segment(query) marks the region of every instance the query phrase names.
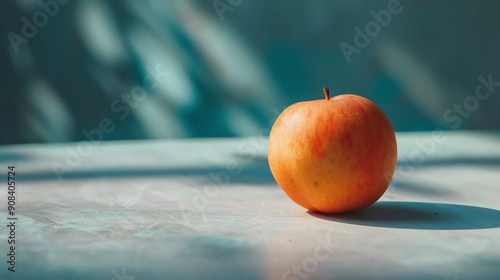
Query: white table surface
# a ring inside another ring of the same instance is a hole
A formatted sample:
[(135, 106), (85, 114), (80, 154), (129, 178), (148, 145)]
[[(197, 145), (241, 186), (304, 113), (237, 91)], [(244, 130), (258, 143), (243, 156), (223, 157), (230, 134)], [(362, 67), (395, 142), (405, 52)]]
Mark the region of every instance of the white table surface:
[[(77, 143), (46, 145), (20, 145), (0, 147), (1, 178), (0, 201), (0, 242), (1, 246), (0, 279), (278, 279), (500, 279), (500, 133), (447, 132), (444, 143), (435, 143), (436, 149), (417, 164), (408, 158), (420, 149), (414, 142), (432, 140), (431, 133), (398, 133), (398, 167), (393, 182), (383, 197), (374, 205), (361, 211), (342, 215), (322, 215), (308, 212), (291, 201), (274, 181), (267, 163), (267, 143), (261, 139), (207, 139), (185, 140), (104, 142), (83, 153), (80, 162), (69, 151), (77, 151)], [(16, 166), (17, 186), (16, 273), (7, 271), (7, 168), (10, 164)], [(55, 161), (71, 167), (59, 181), (52, 166)], [(242, 168), (238, 174), (228, 174), (235, 167)], [(212, 174), (218, 174), (220, 187)], [(408, 168), (409, 162), (415, 165), (413, 170)]]

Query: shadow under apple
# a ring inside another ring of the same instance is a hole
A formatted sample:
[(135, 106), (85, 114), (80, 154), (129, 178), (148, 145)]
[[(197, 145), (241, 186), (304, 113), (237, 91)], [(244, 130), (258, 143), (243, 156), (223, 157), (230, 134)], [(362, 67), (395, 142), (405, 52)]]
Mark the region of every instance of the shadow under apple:
[(366, 226), (408, 229), (443, 230), (465, 230), (495, 228), (500, 227), (500, 211), (492, 209), (474, 206), (439, 203), (417, 202), (385, 201), (380, 201), (367, 208), (352, 212), (337, 214), (328, 214), (311, 211), (307, 211), (311, 216), (322, 219), (336, 222)]

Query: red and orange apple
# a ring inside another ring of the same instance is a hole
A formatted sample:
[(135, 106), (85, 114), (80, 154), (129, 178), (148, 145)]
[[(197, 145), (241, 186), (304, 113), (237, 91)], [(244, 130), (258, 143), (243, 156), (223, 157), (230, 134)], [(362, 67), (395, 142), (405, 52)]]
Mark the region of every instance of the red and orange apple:
[(328, 213), (338, 213), (356, 210), (369, 206), (378, 200), (386, 190), (394, 173), (397, 157), (397, 147), (394, 129), (383, 111), (367, 98), (352, 94), (343, 94), (330, 98), (328, 89), (324, 88), (325, 99), (295, 103), (284, 110), (277, 119), (272, 128), (269, 139), (268, 160), (273, 175), (277, 182), (289, 197), (299, 205), (310, 210)]

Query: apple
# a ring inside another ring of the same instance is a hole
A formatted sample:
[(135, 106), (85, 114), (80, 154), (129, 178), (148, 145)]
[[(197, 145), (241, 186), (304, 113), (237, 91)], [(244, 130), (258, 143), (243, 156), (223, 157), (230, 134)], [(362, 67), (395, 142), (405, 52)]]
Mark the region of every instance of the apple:
[(291, 105), (279, 115), (271, 130), (268, 147), (268, 160), (271, 171), (276, 181), (288, 196), (295, 202), (306, 209), (327, 213), (339, 213), (357, 210), (371, 205), (383, 195), (389, 185), (395, 170), (397, 158), (397, 147), (394, 129), (389, 120), (381, 109), (367, 98), (353, 94), (343, 94), (330, 98), (328, 89), (324, 88), (325, 99), (300, 102)]

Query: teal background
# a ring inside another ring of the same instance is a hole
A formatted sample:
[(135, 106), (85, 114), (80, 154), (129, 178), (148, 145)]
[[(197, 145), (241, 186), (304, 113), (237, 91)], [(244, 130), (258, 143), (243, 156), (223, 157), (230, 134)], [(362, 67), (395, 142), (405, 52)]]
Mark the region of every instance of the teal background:
[[(36, 0), (0, 2), (0, 98), (0, 144), (94, 140), (256, 136), (262, 128), (270, 128), (277, 113), (294, 102), (323, 98), (322, 88), (327, 85), (333, 94), (356, 93), (369, 98), (385, 111), (397, 131), (420, 131), (442, 129), (498, 130), (500, 97), (494, 92), (465, 117), (452, 112), (446, 120), (444, 114), (474, 94), (480, 75), (500, 82), (499, 59), (499, 1), (400, 1), (401, 13), (392, 14), (390, 21), (348, 62), (339, 45), (343, 42), (354, 45), (355, 27), (362, 29), (374, 19), (370, 11), (387, 10), (388, 1), (283, 1), (162, 1), (156, 0), (90, 1), (71, 0), (66, 4), (57, 4), (59, 8), (27, 43), (19, 44), (17, 53), (8, 35), (13, 33), (22, 36), (23, 16), (33, 23), (35, 14), (45, 11)], [(139, 101), (129, 105), (122, 101), (122, 95), (130, 95), (135, 87), (142, 86), (150, 66), (169, 74)]]

